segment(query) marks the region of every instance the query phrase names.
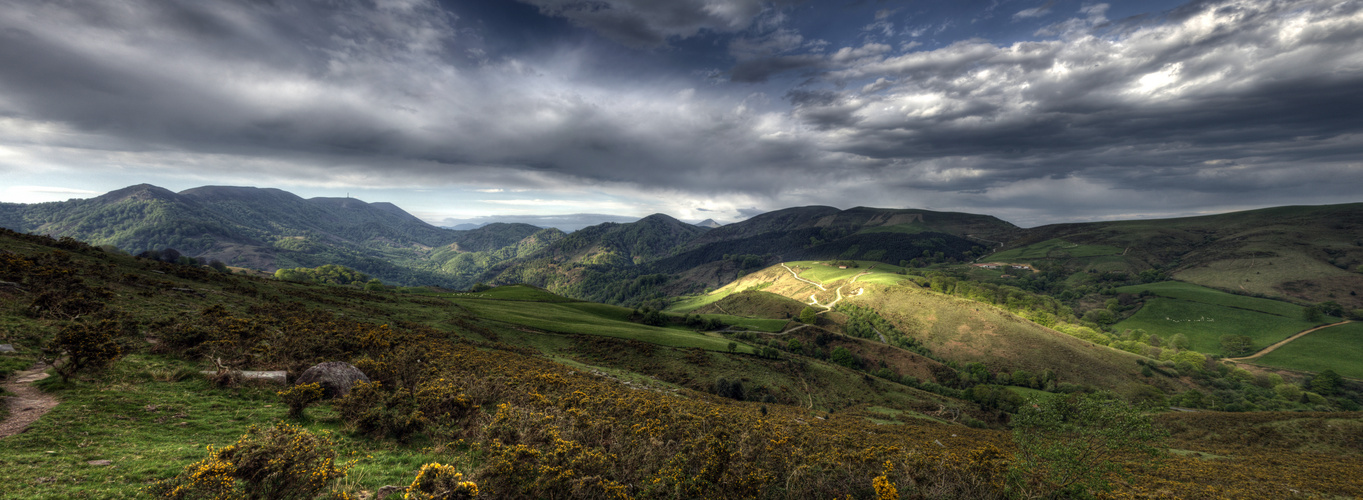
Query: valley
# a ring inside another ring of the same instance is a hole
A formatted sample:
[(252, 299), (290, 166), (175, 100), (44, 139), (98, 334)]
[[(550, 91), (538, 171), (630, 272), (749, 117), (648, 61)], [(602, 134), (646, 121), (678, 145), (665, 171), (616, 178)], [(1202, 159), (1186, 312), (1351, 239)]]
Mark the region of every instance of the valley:
[[(325, 438), (350, 475), (324, 487), (364, 499), (388, 485), (406, 486), (426, 463), (447, 464), (491, 497), (545, 497), (571, 491), (573, 497), (874, 497), (888, 481), (901, 493), (935, 497), (1003, 498), (1062, 495), (1062, 487), (1018, 463), (1029, 442), (1019, 436), (1033, 407), (1098, 401), (1148, 422), (1163, 469), (1127, 453), (1110, 459), (1131, 476), (1102, 475), (1122, 496), (1265, 497), (1289, 488), (1307, 495), (1345, 497), (1363, 494), (1357, 482), (1363, 402), (1357, 277), (1348, 219), (1359, 205), (1253, 212), (1257, 230), (1210, 229), (1228, 218), (1020, 228), (988, 216), (927, 211), (806, 207), (772, 212), (718, 228), (697, 227), (660, 214), (627, 224), (607, 223), (571, 233), (508, 224), (458, 232), (425, 226), (393, 205), (291, 198), (268, 190), (209, 189), (178, 194), (136, 187), (69, 206), (4, 207), (7, 219), (60, 238), (4, 230), (0, 237), (0, 342), (17, 350), (0, 356), (0, 378), (14, 377), (37, 361), (60, 362), (45, 381), (24, 384), (60, 402), (50, 412), (0, 442), (0, 472), (18, 498), (172, 496), (170, 491), (209, 491), (189, 473), (208, 443), (220, 448), (286, 423)], [(282, 370), (292, 379), (316, 362), (349, 361), (376, 381), (339, 400), (297, 399), (293, 389), (240, 378), (239, 371)], [(1282, 272), (1253, 275), (1272, 282), (1253, 291), (1226, 286), (1224, 268), (1245, 275), (1244, 247), (1258, 249), (1254, 270), (1308, 259), (1322, 267), (1320, 283)], [(282, 200), (279, 210), (351, 210), (349, 218), (325, 227), (326, 214), (240, 223), (257, 204), (222, 201), (263, 194)], [(228, 241), (273, 258), (277, 278), (245, 268), (265, 261), (221, 262)], [(119, 229), (82, 242), (92, 213), (125, 214)], [(1288, 225), (1322, 243), (1292, 246), (1254, 231)], [(174, 216), (154, 232), (130, 207)], [(198, 240), (167, 236), (186, 226), (206, 230)], [(184, 245), (179, 258), (165, 259), (169, 241)], [(217, 225), (191, 226), (185, 213)], [(1309, 222), (1324, 212), (1344, 218)]]

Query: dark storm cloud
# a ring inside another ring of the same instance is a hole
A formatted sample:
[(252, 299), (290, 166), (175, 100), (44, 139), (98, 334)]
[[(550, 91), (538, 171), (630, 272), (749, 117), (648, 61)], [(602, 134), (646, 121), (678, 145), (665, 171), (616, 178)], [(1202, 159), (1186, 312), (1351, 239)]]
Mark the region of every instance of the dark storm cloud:
[[(1216, 206), (1350, 200), (1363, 182), (1363, 124), (1352, 111), (1363, 103), (1363, 6), (1358, 2), (1247, 0), (1199, 1), (1167, 12), (1110, 20), (1106, 4), (1032, 3), (999, 8), (1000, 22), (1036, 33), (1017, 43), (968, 38), (923, 47), (920, 27), (967, 23), (958, 19), (923, 19), (868, 4), (861, 12), (842, 3), (763, 2), (758, 0), (535, 0), (477, 7), (433, 0), (224, 2), (153, 0), (110, 2), (0, 0), (0, 173), (57, 164), (79, 168), (157, 169), (343, 185), (503, 187), (605, 194), (738, 217), (795, 204), (911, 206), (1011, 214), (1020, 222), (1042, 221), (1065, 209), (1115, 215)], [(523, 18), (559, 26), (528, 47), (498, 38), (520, 36)], [(863, 16), (821, 31), (808, 28), (832, 13)]]
[(727, 33), (744, 30), (766, 9), (797, 3), (802, 0), (670, 0), (666, 1), (646, 0), (519, 0), (538, 7), (544, 14), (566, 18), (575, 24), (592, 30), (607, 38), (629, 46), (645, 48), (661, 46), (670, 38), (687, 38), (704, 31)]
[[(31, 139), (51, 146), (81, 134), (107, 138), (121, 151), (170, 151), (273, 159), (264, 166), (273, 176), (330, 174), (363, 177), (376, 170), (390, 183), (422, 177), (427, 182), (494, 181), (547, 188), (565, 182), (620, 182), (685, 189), (717, 185), (732, 189), (764, 189), (759, 175), (779, 165), (802, 164), (818, 154), (780, 135), (776, 124), (745, 103), (744, 96), (702, 95), (680, 84), (636, 88), (575, 73), (589, 53), (565, 48), (542, 60), (507, 58), (485, 63), (461, 58), (493, 29), (472, 33), (458, 17), (430, 1), (408, 0), (365, 5), (302, 1), (252, 4), (150, 1), (108, 5), (93, 3), (11, 3), (0, 18), (0, 113), (31, 124), (55, 124), (65, 129)], [(709, 14), (695, 26), (739, 27), (751, 19), (760, 3), (690, 6)], [(683, 15), (673, 8), (649, 12), (650, 22), (679, 34)]]
[[(1104, 36), (1092, 27), (1111, 28), (1097, 8), (1056, 26), (1068, 35), (1055, 40), (998, 46), (982, 41), (966, 41), (936, 50), (859, 60), (827, 73), (828, 81), (842, 84), (886, 77), (900, 82), (866, 93), (850, 90), (800, 90), (789, 94), (797, 119), (836, 138), (824, 143), (827, 148), (879, 160), (904, 169), (905, 185), (940, 190), (980, 190), (1033, 178), (1080, 176), (1123, 183), (1128, 188), (1176, 186), (1209, 191), (1225, 190), (1226, 180), (1216, 176), (1171, 175), (1169, 170), (1214, 171), (1206, 162), (1237, 160), (1237, 171), (1272, 170), (1291, 163), (1311, 170), (1313, 159), (1329, 163), (1349, 160), (1346, 155), (1323, 159), (1312, 145), (1357, 132), (1362, 124), (1351, 110), (1363, 107), (1363, 29), (1359, 5), (1304, 2), (1217, 2), (1187, 6), (1158, 23), (1123, 27), (1119, 36)], [(1231, 184), (1241, 190), (1269, 188), (1253, 179), (1271, 177), (1248, 175)], [(1357, 166), (1334, 172), (1359, 178)]]

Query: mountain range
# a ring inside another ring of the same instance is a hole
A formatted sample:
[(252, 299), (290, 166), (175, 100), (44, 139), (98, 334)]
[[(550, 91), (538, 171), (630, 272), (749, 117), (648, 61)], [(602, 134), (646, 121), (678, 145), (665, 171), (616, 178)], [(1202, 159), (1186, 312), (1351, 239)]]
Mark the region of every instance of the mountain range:
[(303, 198), (279, 189), (209, 186), (175, 192), (142, 183), (89, 199), (33, 204), (0, 204), (0, 227), (115, 246), (130, 253), (174, 247), (183, 254), (261, 270), (341, 264), (394, 284), (466, 288), (478, 282), (531, 284), (576, 298), (623, 304), (637, 304), (721, 287), (746, 273), (784, 261), (826, 259), (873, 261), (916, 267), (971, 262), (1027, 263), (1039, 271), (1062, 273), (1150, 273), (1230, 291), (1310, 302), (1332, 300), (1349, 307), (1363, 307), (1356, 290), (1363, 289), (1363, 204), (1284, 207), (1190, 218), (1061, 224), (1024, 229), (989, 215), (909, 209), (797, 207), (765, 213), (734, 224), (689, 224), (660, 213), (629, 223), (602, 223), (569, 233), (522, 223), (492, 223), (463, 231), (432, 226), (390, 203), (369, 203), (351, 198)]

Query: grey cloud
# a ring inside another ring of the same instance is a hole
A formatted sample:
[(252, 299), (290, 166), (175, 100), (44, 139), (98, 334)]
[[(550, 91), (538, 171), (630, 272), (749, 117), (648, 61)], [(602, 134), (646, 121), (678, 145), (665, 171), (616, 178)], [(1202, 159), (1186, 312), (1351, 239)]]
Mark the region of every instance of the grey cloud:
[[(507, 177), (516, 182), (591, 184), (609, 182), (705, 191), (778, 190), (760, 176), (781, 169), (812, 169), (822, 154), (777, 129), (737, 99), (719, 95), (683, 97), (684, 86), (639, 89), (576, 81), (560, 75), (555, 61), (508, 60), (486, 65), (465, 64), (450, 54), (465, 51), (459, 20), (428, 1), (391, 2), (369, 7), (305, 2), (249, 4), (147, 1), (104, 12), (84, 4), (16, 4), (0, 13), (0, 108), (7, 116), (33, 124), (57, 124), (77, 133), (102, 137), (108, 150), (166, 159), (165, 151), (232, 156), (288, 159), (292, 167), (264, 169), (274, 178), (315, 178), (317, 174), (360, 177), (379, 169), (386, 180), (421, 179), (422, 183), (453, 183), (491, 169), (532, 172), (534, 176)], [(29, 139), (52, 147), (73, 134), (52, 133)], [(711, 14), (739, 23), (748, 11), (719, 9)], [(221, 163), (198, 158), (184, 168)], [(147, 31), (139, 27), (162, 24), (168, 28)]]
[[(997, 213), (1018, 223), (1039, 222), (1069, 209), (1100, 217), (1128, 214), (1180, 214), (1211, 207), (1250, 208), (1248, 204), (1355, 201), (1363, 178), (1363, 125), (1352, 110), (1363, 107), (1363, 6), (1355, 2), (1227, 0), (1195, 3), (1162, 15), (1108, 22), (1097, 6), (1052, 26), (1052, 37), (1004, 46), (973, 39), (922, 52), (868, 43), (831, 50), (765, 17), (759, 3), (598, 1), (594, 11), (556, 13), (602, 31), (610, 15), (622, 16), (617, 36), (646, 44), (707, 32), (728, 33), (731, 80), (758, 82), (794, 72), (810, 76), (778, 101), (745, 98), (752, 88), (661, 77), (644, 85), (594, 72), (587, 49), (567, 46), (537, 58), (466, 60), (479, 46), (480, 31), (428, 0), (374, 4), (291, 1), (252, 3), (151, 0), (119, 2), (0, 2), (0, 146), (71, 168), (161, 169), (190, 177), (239, 176), (233, 183), (314, 180), (388, 186), (471, 184), (544, 190), (609, 189), (614, 196), (677, 197), (677, 207), (732, 207), (744, 218), (784, 206), (821, 204), (917, 207)], [(579, 8), (583, 2), (534, 0), (542, 8)], [(0, 155), (0, 171), (20, 172), (29, 166)]]
[(745, 219), (753, 217), (767, 212), (769, 210), (764, 210), (753, 207), (754, 208), (744, 208), (736, 209), (741, 219)]
[(671, 0), (667, 1), (637, 0), (519, 0), (538, 7), (542, 13), (567, 19), (575, 24), (592, 30), (607, 38), (630, 47), (647, 48), (664, 45), (669, 37), (687, 38), (704, 31), (727, 33), (740, 31), (750, 26), (769, 4), (776, 6), (798, 3), (802, 0), (780, 0), (773, 2), (766, 0)]
[[(904, 185), (943, 190), (976, 191), (1045, 175), (1109, 178), (1108, 165), (1142, 174), (1125, 177), (1128, 187), (1157, 186), (1164, 180), (1213, 192), (1226, 189), (1223, 180), (1167, 175), (1163, 168), (1184, 168), (1201, 173), (1203, 161), (1259, 157), (1259, 164), (1280, 166), (1295, 160), (1301, 168), (1320, 168), (1311, 161), (1327, 161), (1311, 148), (1295, 147), (1359, 132), (1360, 124), (1349, 110), (1363, 106), (1363, 29), (1360, 7), (1322, 2), (1230, 2), (1198, 4), (1200, 11), (1171, 14), (1165, 22), (1126, 26), (1113, 37), (1091, 36), (1000, 46), (969, 40), (936, 50), (868, 58), (829, 72), (825, 78), (832, 83), (895, 79), (896, 85), (867, 85), (867, 91), (802, 89), (787, 96), (794, 106), (793, 116), (825, 134), (824, 148), (917, 168), (905, 170)], [(948, 175), (933, 166), (951, 158), (968, 159), (970, 175)], [(1262, 177), (1248, 176), (1230, 184), (1241, 190), (1263, 185)], [(1083, 12), (1089, 22), (1103, 15), (1100, 7)], [(1336, 145), (1359, 152), (1356, 141)]]

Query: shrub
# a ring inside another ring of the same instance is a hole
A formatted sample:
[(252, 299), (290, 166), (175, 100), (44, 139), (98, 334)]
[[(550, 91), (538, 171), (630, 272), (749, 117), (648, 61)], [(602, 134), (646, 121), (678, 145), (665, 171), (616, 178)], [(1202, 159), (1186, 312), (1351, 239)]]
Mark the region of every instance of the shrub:
[(425, 416), (415, 407), (410, 398), (400, 392), (383, 391), (381, 382), (357, 382), (353, 387), (350, 394), (333, 402), (333, 406), (347, 427), (357, 432), (374, 436), (386, 436), (405, 441), (410, 435), (423, 430), (426, 422)]
[(436, 463), (428, 463), (421, 468), (413, 481), (407, 489), (404, 499), (415, 500), (458, 500), (475, 498), (478, 494), (478, 485), (471, 481), (465, 481), (463, 475), (453, 467)]
[(1231, 335), (1222, 335), (1219, 340), (1224, 351), (1230, 355), (1244, 355), (1253, 352), (1254, 348), (1252, 338), (1245, 335)]
[(1341, 376), (1331, 369), (1327, 369), (1312, 377), (1310, 384), (1312, 390), (1317, 393), (1325, 395), (1331, 395), (1335, 393), (1342, 380)]
[(120, 322), (106, 319), (93, 324), (85, 323), (76, 323), (65, 326), (49, 343), (46, 350), (56, 357), (64, 358), (65, 362), (54, 366), (64, 382), (77, 373), (84, 371), (98, 371), (108, 366), (122, 354), (122, 350), (117, 341), (120, 330)]
[(295, 419), (302, 419), (305, 409), (312, 404), (322, 399), (324, 392), (322, 386), (318, 383), (296, 385), (286, 390), (277, 392), (277, 394), (289, 408), (289, 417)]
[(1042, 489), (1040, 493), (1046, 496), (1093, 491), (1105, 491), (1110, 488), (1109, 477), (1126, 475), (1123, 466), (1114, 460), (1118, 454), (1142, 454), (1154, 459), (1164, 454), (1161, 442), (1167, 433), (1153, 427), (1151, 418), (1138, 409), (1119, 400), (1108, 400), (1095, 395), (1079, 395), (1030, 400), (1013, 419), (1014, 439), (1018, 446), (1012, 473), (1015, 487)]
[(147, 490), (156, 497), (171, 499), (208, 498), (279, 499), (310, 499), (316, 497), (331, 483), (345, 476), (353, 462), (337, 467), (333, 442), (325, 435), (316, 435), (300, 427), (281, 422), (272, 428), (263, 429), (254, 426), (233, 445), (217, 449), (210, 446), (208, 458), (186, 466), (178, 476), (152, 485)]

